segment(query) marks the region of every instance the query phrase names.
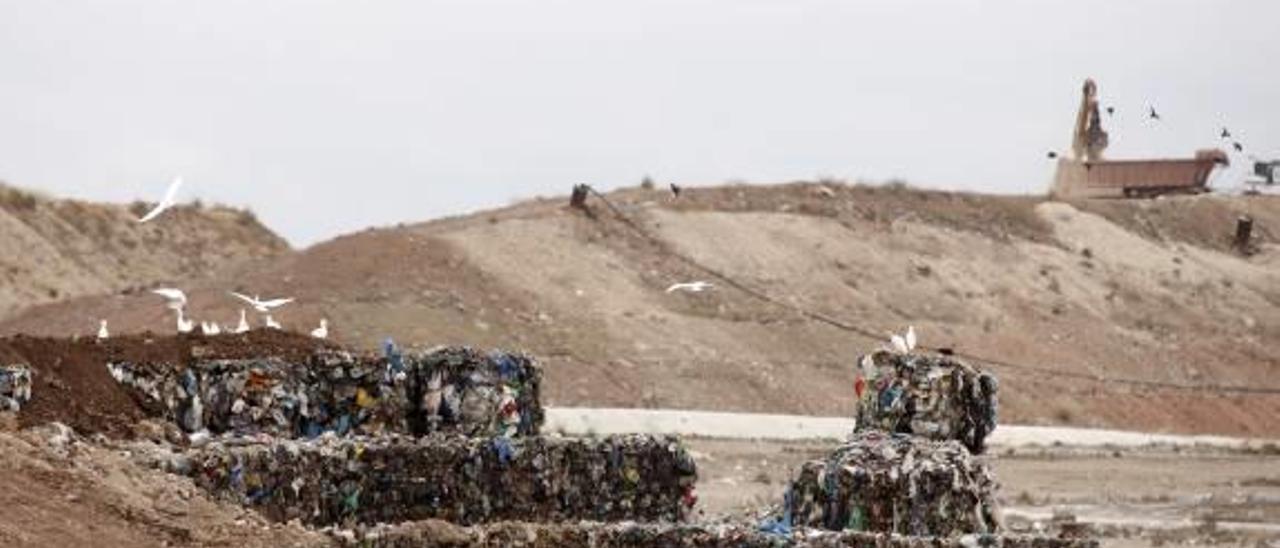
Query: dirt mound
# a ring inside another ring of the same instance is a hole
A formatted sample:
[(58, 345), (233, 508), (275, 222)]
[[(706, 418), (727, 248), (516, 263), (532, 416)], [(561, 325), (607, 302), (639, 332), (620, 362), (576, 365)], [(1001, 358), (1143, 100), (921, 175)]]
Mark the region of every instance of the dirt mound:
[[(548, 405), (653, 407), (852, 416), (853, 358), (886, 343), (886, 333), (915, 325), (923, 344), (998, 359), (1001, 364), (982, 364), (1001, 378), (1001, 421), (1237, 435), (1280, 435), (1280, 394), (1216, 391), (1215, 386), (1275, 387), (1272, 368), (1280, 357), (1280, 199), (1209, 196), (1070, 204), (1036, 198), (923, 191), (900, 186), (876, 187), (832, 183), (686, 188), (677, 199), (665, 191), (626, 189), (586, 200), (591, 213), (567, 208), (567, 200), (538, 200), (475, 215), (352, 234), (227, 275), (187, 284), (190, 315), (235, 324), (242, 305), (225, 294), (229, 289), (299, 298), (275, 316), (288, 328), (305, 333), (327, 317), (336, 341), (374, 349), (387, 337), (410, 344), (452, 344), (525, 349), (545, 364)], [(0, 334), (91, 335), (104, 317), (114, 332), (173, 331), (173, 317), (154, 294), (133, 294), (78, 299), (34, 308), (0, 323)], [(1241, 214), (1254, 216), (1259, 253), (1245, 258), (1234, 253), (1227, 243)], [(671, 283), (710, 280), (715, 288), (702, 293), (666, 292)]]
[(52, 199), (0, 184), (0, 319), (24, 307), (87, 295), (132, 291), (162, 283), (203, 278), (247, 261), (272, 257), (290, 251), (286, 242), (259, 223), (251, 212), (229, 208), (186, 204), (172, 209), (154, 223), (137, 224), (138, 211), (145, 212), (149, 205), (139, 202), (129, 206)]
[(333, 546), (333, 542), (323, 534), (306, 530), (300, 525), (271, 524), (257, 514), (234, 503), (215, 500), (194, 485), (189, 479), (142, 467), (130, 457), (132, 446), (98, 445), (49, 427), (0, 433), (0, 508), (0, 544), (9, 547), (83, 546), (132, 548), (140, 546), (219, 546), (258, 547), (289, 546)]
[(6, 363), (25, 363), (33, 368), (32, 398), (18, 414), (23, 427), (60, 421), (85, 434), (104, 433), (114, 436), (130, 436), (134, 425), (145, 417), (143, 410), (109, 374), (105, 364), (118, 361), (188, 363), (196, 356), (206, 359), (227, 359), (272, 356), (301, 361), (318, 348), (335, 347), (330, 343), (288, 332), (260, 329), (237, 335), (204, 336), (200, 335), (161, 336), (146, 334), (116, 337), (103, 341), (87, 339), (44, 338), (17, 336), (0, 339), (0, 358)]

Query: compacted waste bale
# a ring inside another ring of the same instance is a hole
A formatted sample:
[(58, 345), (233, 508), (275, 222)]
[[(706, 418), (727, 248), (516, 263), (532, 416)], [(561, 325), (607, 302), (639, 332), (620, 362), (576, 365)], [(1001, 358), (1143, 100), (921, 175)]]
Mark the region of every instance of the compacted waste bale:
[(143, 406), (167, 417), (189, 432), (264, 434), (313, 438), (326, 432), (375, 435), (384, 432), (424, 435), (438, 432), (477, 435), (529, 436), (538, 434), (545, 416), (540, 401), (541, 370), (534, 360), (525, 354), (496, 351), (486, 353), (467, 347), (444, 347), (423, 352), (403, 354), (392, 350), (380, 356), (364, 356), (342, 351), (320, 350), (302, 361), (277, 358), (196, 360), (188, 364), (118, 362), (107, 365), (115, 379), (128, 387)]
[(25, 365), (10, 365), (8, 366), (0, 366), (0, 411), (6, 411), (17, 412), (30, 400), (32, 383), (31, 369)]
[(998, 382), (994, 376), (945, 355), (928, 355), (921, 353), (903, 353), (881, 350), (862, 356), (859, 360), (855, 381), (855, 392), (857, 399), (856, 431), (876, 430), (893, 433), (906, 433), (937, 440), (960, 440), (974, 455), (984, 451), (986, 438), (996, 427)]
[(634, 435), (589, 439), (534, 437), (468, 437), (457, 435), (436, 435), (418, 438), (385, 434), (376, 438), (324, 436), (315, 440), (273, 440), (269, 442), (219, 439), (189, 453), (189, 472), (197, 483), (216, 495), (239, 501), (278, 521), (297, 519), (310, 524), (387, 523), (434, 518), (465, 524), (505, 520), (549, 522), (589, 519), (594, 520), (679, 521), (692, 506), (696, 470), (692, 459), (677, 438)]
[(805, 526), (837, 530), (884, 532), (924, 536), (947, 536), (994, 532), (998, 529), (996, 497), (998, 487), (987, 461), (971, 455), (958, 441), (939, 441), (899, 434), (872, 432), (858, 433), (824, 460), (804, 464), (788, 487), (780, 519), (787, 526)]
[(882, 533), (819, 530), (798, 528), (785, 534), (767, 533), (749, 525), (734, 523), (674, 524), (666, 523), (612, 523), (586, 522), (554, 524), (519, 522), (508, 522), (464, 527), (439, 521), (421, 521), (370, 527), (359, 531), (345, 530), (336, 535), (343, 544), (368, 548), (480, 547), (633, 548), (775, 548), (784, 547), (839, 548), (968, 548), (979, 547), (1002, 548), (1098, 548), (1097, 540), (1005, 534), (978, 534), (950, 537), (915, 537)]

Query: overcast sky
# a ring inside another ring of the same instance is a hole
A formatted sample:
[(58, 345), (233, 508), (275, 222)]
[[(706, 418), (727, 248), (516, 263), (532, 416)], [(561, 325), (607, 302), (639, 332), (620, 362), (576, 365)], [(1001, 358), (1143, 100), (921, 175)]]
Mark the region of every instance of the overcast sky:
[[(1047, 150), (1067, 150), (1082, 79), (1098, 79), (1103, 105), (1115, 105), (1109, 157), (1190, 155), (1198, 147), (1223, 145), (1217, 134), (1227, 124), (1251, 153), (1280, 158), (1280, 1), (939, 1), (693, 0), (614, 2), (604, 0), (337, 2), (316, 1), (106, 2), (0, 0), (0, 180), (62, 196), (118, 201), (157, 197), (173, 175), (187, 180), (182, 196), (248, 207), (298, 246), (357, 229), (504, 205), (518, 198), (566, 193), (575, 182), (606, 188), (635, 184), (647, 173), (662, 181), (715, 185), (731, 179), (765, 183), (828, 176), (878, 181), (898, 176), (920, 186), (1008, 193), (1042, 193), (1053, 173)], [(1142, 119), (1150, 103), (1165, 117), (1159, 125)], [(1237, 168), (1216, 181), (1239, 180), (1246, 158), (1236, 157)]]

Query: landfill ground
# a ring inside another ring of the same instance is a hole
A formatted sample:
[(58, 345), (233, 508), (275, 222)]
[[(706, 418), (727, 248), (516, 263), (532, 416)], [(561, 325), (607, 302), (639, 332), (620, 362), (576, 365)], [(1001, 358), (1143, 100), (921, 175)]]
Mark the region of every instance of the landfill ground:
[[(1028, 530), (1038, 521), (1051, 530), (1053, 515), (1074, 515), (1078, 521), (1094, 524), (1089, 529), (1101, 538), (1105, 546), (1222, 545), (1253, 545), (1257, 542), (1280, 543), (1280, 448), (1272, 447), (1247, 451), (1205, 447), (1086, 448), (1065, 446), (994, 448), (991, 457), (1000, 486), (1006, 528)], [(697, 438), (686, 440), (699, 466), (699, 497), (704, 519), (752, 516), (762, 508), (777, 504), (792, 472), (805, 461), (822, 458), (838, 445), (834, 442), (720, 440)]]
[[(1111, 449), (1056, 447), (997, 448), (992, 456), (1000, 484), (1007, 528), (1024, 531), (1039, 519), (1048, 527), (1055, 511), (1073, 513), (1083, 522), (1102, 523), (1090, 529), (1108, 546), (1237, 545), (1257, 546), (1280, 541), (1280, 451), (1158, 447)], [(137, 449), (124, 442), (68, 436), (50, 425), (19, 429), (10, 414), (0, 429), (0, 514), (0, 546), (323, 546), (332, 544), (332, 536), (294, 523), (277, 525), (238, 505), (212, 499), (188, 479), (141, 466), (131, 456)], [(804, 461), (826, 455), (836, 442), (714, 440), (695, 438), (686, 441), (699, 465), (699, 521), (714, 521), (726, 518), (755, 522), (761, 510), (779, 503), (789, 474)], [(136, 426), (140, 439), (164, 437), (156, 423), (145, 421)]]
[[(311, 352), (324, 343), (301, 335), (328, 317), (334, 342), (371, 351), (389, 336), (406, 347), (457, 344), (528, 351), (545, 365), (546, 405), (852, 417), (855, 357), (885, 344), (886, 332), (914, 325), (924, 344), (1000, 360), (980, 365), (1000, 378), (1000, 424), (1121, 429), (1132, 432), (1280, 438), (1280, 395), (1274, 374), (1280, 351), (1280, 198), (1189, 197), (1158, 200), (1068, 203), (1030, 197), (990, 196), (825, 182), (688, 189), (678, 200), (663, 192), (625, 188), (588, 201), (589, 212), (567, 208), (563, 199), (540, 199), (463, 217), (364, 231), (183, 281), (192, 317), (234, 322), (242, 305), (226, 297), (227, 289), (268, 288), (299, 299), (278, 316), (293, 333), (256, 330), (246, 335), (174, 336), (171, 312), (136, 279), (120, 290), (49, 302), (0, 316), (0, 364), (31, 364), (33, 396), (18, 415), (0, 417), (0, 546), (257, 546), (330, 545), (333, 536), (295, 524), (273, 524), (235, 504), (216, 501), (187, 479), (140, 465), (135, 444), (184, 438), (172, 425), (159, 426), (119, 386), (103, 364), (124, 355), (169, 362)], [(1201, 545), (1275, 545), (1280, 543), (1280, 451), (1269, 445), (1242, 448), (999, 446), (991, 452), (1009, 529), (1020, 531), (1087, 529), (1110, 546)], [(704, 520), (734, 517), (755, 524), (761, 510), (781, 502), (786, 480), (803, 461), (829, 454), (835, 442), (754, 442), (692, 438)], [(1245, 213), (1257, 221), (1254, 254), (1241, 254), (1230, 245), (1231, 227)], [(670, 283), (710, 279), (715, 289), (699, 293), (667, 292)], [(98, 344), (91, 339), (100, 319), (110, 319), (113, 337)]]
[(163, 336), (148, 334), (115, 337), (101, 342), (86, 338), (78, 341), (60, 338), (44, 338), (17, 336), (0, 339), (0, 363), (24, 363), (32, 367), (34, 375), (32, 397), (19, 416), (23, 425), (38, 425), (53, 421), (61, 422), (85, 434), (103, 433), (118, 436), (125, 435), (144, 415), (143, 411), (109, 374), (104, 364), (126, 357), (134, 360), (185, 363), (195, 356), (210, 359), (227, 359), (266, 355), (288, 358), (306, 355), (318, 348), (332, 348), (331, 343), (293, 333), (259, 329), (244, 334), (207, 337), (196, 335)]

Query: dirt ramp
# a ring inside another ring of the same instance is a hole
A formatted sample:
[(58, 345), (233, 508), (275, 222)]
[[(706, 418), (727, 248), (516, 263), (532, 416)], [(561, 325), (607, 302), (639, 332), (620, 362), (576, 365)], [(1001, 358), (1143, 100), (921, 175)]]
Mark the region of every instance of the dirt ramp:
[(119, 361), (189, 363), (196, 356), (208, 359), (241, 359), (259, 355), (272, 355), (287, 359), (308, 356), (318, 348), (332, 348), (331, 344), (298, 334), (267, 330), (256, 330), (245, 334), (211, 336), (191, 335), (169, 336), (136, 335), (105, 340), (46, 338), (19, 336), (0, 339), (0, 358), (6, 363), (22, 363), (32, 368), (32, 397), (21, 409), (18, 420), (23, 427), (56, 422), (64, 423), (83, 434), (103, 433), (114, 437), (131, 436), (134, 426), (146, 416), (144, 410), (110, 374), (105, 364)]

